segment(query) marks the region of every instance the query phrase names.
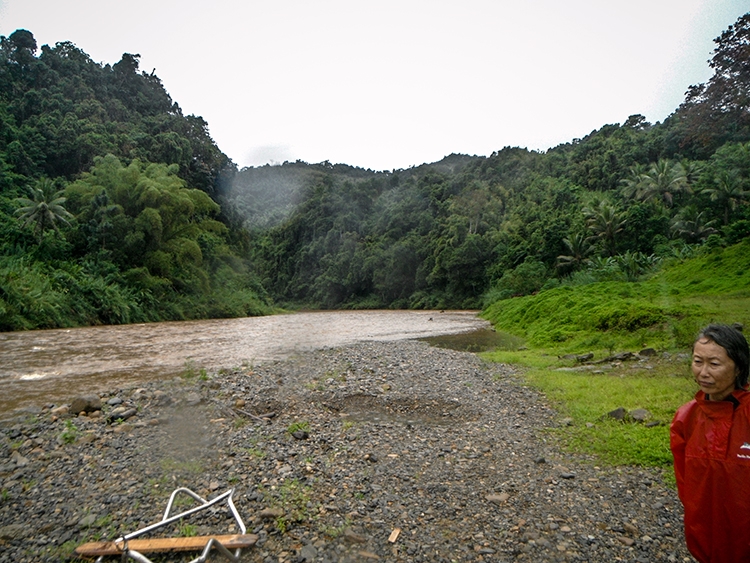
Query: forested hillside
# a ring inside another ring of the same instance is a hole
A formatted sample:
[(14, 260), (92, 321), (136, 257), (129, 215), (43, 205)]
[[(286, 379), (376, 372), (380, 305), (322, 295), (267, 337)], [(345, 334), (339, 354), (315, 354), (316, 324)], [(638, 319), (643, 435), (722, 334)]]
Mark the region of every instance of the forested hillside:
[(340, 164), (298, 162), (238, 170), (209, 137), (208, 126), (199, 116), (184, 116), (156, 76), (139, 71), (137, 55), (126, 54), (113, 66), (94, 63), (78, 46), (65, 42), (39, 50), (31, 33), (20, 29), (0, 42), (0, 330), (267, 313), (271, 304), (313, 307), (481, 307), (494, 301), (564, 284), (584, 284), (600, 280), (634, 280), (656, 269), (665, 257), (685, 257), (750, 237), (750, 15), (746, 14), (719, 37), (710, 64), (714, 74), (707, 83), (690, 87), (683, 104), (662, 123), (651, 124), (637, 114), (542, 153), (508, 146), (486, 157), (451, 154), (441, 161), (404, 170), (371, 171)]
[(715, 73), (708, 83), (690, 87), (683, 104), (662, 123), (650, 124), (640, 115), (629, 116), (623, 123), (606, 125), (586, 136), (541, 153), (509, 146), (486, 157), (452, 155), (439, 163), (386, 173), (362, 171), (359, 178), (347, 170), (293, 164), (240, 171), (233, 197), (238, 209), (249, 211), (247, 226), (259, 224), (251, 202), (259, 196), (248, 187), (259, 174), (281, 178), (293, 171), (301, 177), (303, 166), (307, 172), (305, 190), (294, 187), (294, 199), (301, 202), (288, 217), (281, 206), (271, 207), (287, 218), (269, 230), (257, 230), (253, 252), (264, 284), (277, 299), (326, 307), (479, 307), (501, 298), (523, 295), (564, 283), (587, 283), (599, 280), (634, 280), (656, 268), (664, 257), (691, 255), (702, 247), (733, 244), (750, 234), (750, 13), (718, 37), (710, 65)]
[(126, 54), (112, 66), (94, 63), (87, 54), (68, 41), (41, 48), (40, 54), (31, 31), (21, 30), (0, 39), (0, 330), (256, 314), (268, 311), (268, 299), (249, 268), (247, 236), (221, 212), (222, 190), (236, 169), (209, 136), (207, 123), (199, 117), (183, 115), (178, 105), (170, 98), (157, 76), (139, 71), (138, 55)]

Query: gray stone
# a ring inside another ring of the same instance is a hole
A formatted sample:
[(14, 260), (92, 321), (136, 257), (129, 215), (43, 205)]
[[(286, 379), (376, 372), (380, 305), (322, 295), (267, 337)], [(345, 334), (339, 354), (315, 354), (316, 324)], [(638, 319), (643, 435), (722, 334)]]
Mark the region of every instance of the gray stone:
[(486, 500), (493, 503), (498, 504), (502, 504), (506, 502), (511, 496), (507, 493), (501, 493), (497, 494), (489, 494), (485, 496)]
[(196, 393), (192, 392), (194, 393), (190, 393), (186, 396), (185, 401), (189, 406), (195, 406), (200, 404), (203, 400), (200, 394)]
[(29, 464), (29, 460), (21, 455), (18, 451), (13, 451), (10, 457), (11, 461), (18, 467), (23, 467)]
[(131, 407), (123, 406), (118, 406), (109, 413), (108, 412), (107, 419), (108, 421), (113, 422), (119, 420), (124, 421), (136, 415), (137, 413), (137, 409)]
[(101, 399), (95, 395), (87, 395), (78, 397), (72, 400), (70, 407), (70, 412), (73, 414), (78, 414), (85, 411), (87, 413), (100, 410), (102, 406)]
[(78, 521), (78, 525), (80, 528), (84, 528), (91, 527), (95, 523), (98, 518), (97, 514), (90, 514), (85, 516)]
[(620, 407), (616, 409), (607, 413), (606, 417), (621, 421), (625, 420), (627, 415), (627, 411), (624, 407)]
[(268, 520), (272, 520), (283, 517), (285, 513), (283, 508), (273, 507), (263, 509), (260, 513), (260, 518)]
[(302, 547), (299, 551), (299, 557), (303, 560), (309, 562), (314, 561), (317, 556), (317, 549), (313, 545), (307, 544)]
[(0, 539), (5, 540), (11, 540), (20, 539), (26, 537), (31, 530), (28, 526), (21, 524), (9, 524), (11, 525), (0, 526)]
[(641, 408), (633, 410), (629, 414), (630, 418), (636, 422), (644, 422), (652, 416), (650, 412), (646, 409)]
[(70, 410), (68, 405), (61, 405), (50, 410), (50, 414), (54, 416), (60, 416), (69, 414)]
[(347, 528), (343, 534), (344, 539), (349, 542), (352, 543), (362, 544), (367, 543), (367, 538), (355, 532), (351, 528)]

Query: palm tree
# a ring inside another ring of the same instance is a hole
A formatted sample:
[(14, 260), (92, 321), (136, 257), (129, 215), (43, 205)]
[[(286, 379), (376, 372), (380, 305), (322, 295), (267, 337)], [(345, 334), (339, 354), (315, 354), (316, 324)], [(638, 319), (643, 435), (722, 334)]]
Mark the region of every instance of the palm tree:
[(683, 158), (680, 162), (684, 176), (688, 186), (695, 185), (704, 169), (703, 163), (699, 161), (695, 161), (685, 158)]
[(632, 198), (636, 198), (641, 190), (647, 170), (643, 164), (636, 164), (631, 166), (627, 177), (621, 180), (620, 183), (623, 187), (622, 192), (625, 197)]
[(15, 200), (21, 205), (15, 212), (24, 227), (33, 225), (33, 231), (37, 236), (40, 245), (42, 241), (44, 232), (51, 227), (59, 234), (58, 222), (69, 224), (68, 220), (74, 217), (62, 206), (66, 199), (62, 195), (64, 190), (57, 190), (54, 182), (48, 178), (41, 178), (30, 190), (32, 199), (20, 197)]
[(600, 239), (603, 243), (604, 249), (610, 257), (616, 253), (616, 240), (617, 236), (624, 228), (626, 222), (614, 206), (605, 200), (601, 200), (596, 207), (587, 207), (583, 209), (589, 228), (593, 233), (595, 238)]
[(723, 224), (728, 225), (731, 211), (735, 209), (739, 203), (746, 203), (746, 198), (750, 195), (750, 191), (744, 189), (743, 182), (736, 170), (728, 171), (722, 170), (716, 178), (716, 187), (703, 189), (702, 193), (710, 195), (711, 201), (718, 201), (722, 204), (724, 213), (723, 218)]
[(689, 205), (684, 207), (672, 221), (671, 228), (672, 232), (684, 239), (690, 243), (696, 243), (717, 232), (713, 225), (715, 221), (706, 221), (705, 211), (698, 211), (697, 205)]
[(557, 268), (561, 268), (571, 267), (576, 270), (588, 261), (588, 258), (592, 253), (594, 249), (590, 242), (590, 239), (583, 233), (577, 233), (568, 238), (564, 238), (563, 242), (567, 247), (569, 254), (565, 255), (561, 255), (557, 257)]
[(641, 182), (636, 196), (643, 201), (653, 200), (662, 202), (668, 207), (672, 206), (674, 195), (679, 192), (686, 191), (690, 191), (687, 177), (685, 171), (680, 163), (673, 163), (667, 159), (661, 159), (651, 165), (647, 172), (642, 175)]

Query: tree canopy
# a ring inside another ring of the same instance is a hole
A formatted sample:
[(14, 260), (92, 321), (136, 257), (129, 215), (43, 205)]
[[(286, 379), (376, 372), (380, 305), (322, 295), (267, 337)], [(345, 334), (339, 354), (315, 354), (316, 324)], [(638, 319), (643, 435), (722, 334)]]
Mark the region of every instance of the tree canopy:
[(221, 212), (222, 189), (236, 169), (210, 137), (207, 123), (200, 117), (183, 115), (156, 75), (139, 71), (139, 55), (126, 53), (113, 66), (94, 63), (87, 54), (68, 41), (38, 48), (32, 33), (22, 29), (0, 39), (0, 330), (253, 314), (268, 311), (268, 300), (251, 269), (245, 237), (229, 231), (229, 218)]
[(22, 29), (0, 39), (0, 329), (11, 329), (260, 314), (274, 306), (428, 308), (475, 307), (557, 286), (604, 280), (636, 280), (661, 264), (750, 237), (750, 17), (747, 13), (716, 39), (709, 82), (690, 87), (683, 103), (662, 123), (649, 124), (642, 115), (632, 115), (544, 152), (506, 146), (486, 157), (452, 154), (437, 162), (394, 171), (371, 171), (342, 164), (294, 162), (239, 170), (215, 145), (201, 116), (185, 116), (155, 74), (139, 71), (139, 55), (126, 53), (113, 66), (98, 64), (69, 41), (39, 48), (31, 32)]

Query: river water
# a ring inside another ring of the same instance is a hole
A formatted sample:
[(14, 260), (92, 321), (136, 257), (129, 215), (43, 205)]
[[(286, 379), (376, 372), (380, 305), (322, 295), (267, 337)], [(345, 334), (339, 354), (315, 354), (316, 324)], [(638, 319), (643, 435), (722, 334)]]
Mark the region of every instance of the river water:
[(22, 409), (34, 409), (46, 404), (63, 404), (77, 395), (115, 388), (153, 379), (175, 377), (186, 370), (230, 368), (284, 359), (302, 352), (329, 347), (336, 347), (362, 341), (385, 341), (422, 338), (464, 333), (488, 328), (489, 324), (471, 311), (326, 311), (231, 319), (157, 323), (0, 333), (0, 418), (8, 418)]

